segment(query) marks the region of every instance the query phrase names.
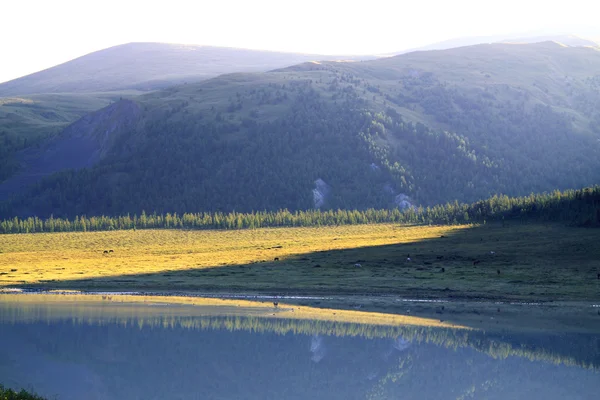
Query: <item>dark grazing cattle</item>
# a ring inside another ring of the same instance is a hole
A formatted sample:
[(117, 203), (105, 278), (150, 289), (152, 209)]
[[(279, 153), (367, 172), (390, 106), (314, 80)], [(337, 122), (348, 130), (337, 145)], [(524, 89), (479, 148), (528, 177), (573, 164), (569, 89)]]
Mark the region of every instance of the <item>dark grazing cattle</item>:
[(279, 257), (275, 257), (274, 260), (275, 261), (279, 261)]
[(273, 302), (274, 307), (277, 308), (278, 306), (278, 302)]
[(474, 262), (473, 260), (473, 265), (477, 265), (481, 263), (481, 261), (479, 260), (475, 260)]
[(105, 250), (104, 249), (103, 254), (108, 254), (108, 252), (109, 251)]

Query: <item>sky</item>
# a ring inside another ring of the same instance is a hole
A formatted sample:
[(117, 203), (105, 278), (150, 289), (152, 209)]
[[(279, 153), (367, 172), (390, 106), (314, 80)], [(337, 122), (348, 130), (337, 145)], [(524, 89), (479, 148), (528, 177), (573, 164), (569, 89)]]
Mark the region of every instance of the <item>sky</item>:
[(1, 0), (0, 5), (0, 83), (50, 67), (94, 51), (129, 42), (159, 42), (206, 45), (333, 55), (386, 54), (458, 37), (532, 33), (569, 33), (587, 36), (600, 36), (600, 29), (594, 29), (600, 5), (597, 0), (404, 0), (372, 0), (364, 1), (342, 0), (237, 0), (156, 1), (118, 0)]

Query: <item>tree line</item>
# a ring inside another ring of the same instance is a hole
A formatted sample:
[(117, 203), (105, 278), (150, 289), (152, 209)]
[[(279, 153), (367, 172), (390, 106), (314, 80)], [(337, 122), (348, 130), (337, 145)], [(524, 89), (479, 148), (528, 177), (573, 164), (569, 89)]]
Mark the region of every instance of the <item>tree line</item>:
[(484, 223), (488, 221), (522, 220), (562, 222), (579, 226), (600, 226), (600, 185), (577, 190), (557, 191), (550, 193), (537, 194), (521, 197), (509, 197), (505, 195), (496, 195), (488, 199), (469, 204), (450, 203), (429, 207), (415, 207), (402, 211), (398, 209), (334, 210), (301, 210), (292, 212), (286, 209), (275, 211), (260, 211), (245, 213), (232, 212), (228, 213), (216, 212), (149, 214), (143, 212), (139, 215), (107, 216), (78, 216), (72, 219), (51, 217), (46, 219), (35, 217), (6, 219), (0, 222), (0, 233), (73, 232), (143, 229), (252, 229), (270, 227), (304, 227), (384, 223), (417, 224), (447, 224)]

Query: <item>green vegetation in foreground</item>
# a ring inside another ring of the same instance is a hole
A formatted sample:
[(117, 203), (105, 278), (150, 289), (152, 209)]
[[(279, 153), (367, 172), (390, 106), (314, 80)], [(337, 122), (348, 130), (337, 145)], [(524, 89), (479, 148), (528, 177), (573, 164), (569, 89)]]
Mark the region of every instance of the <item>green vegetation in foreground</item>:
[(153, 230), (3, 235), (0, 259), (0, 285), (11, 287), (32, 287), (92, 290), (96, 289), (158, 291), (199, 291), (257, 293), (351, 294), (398, 295), (411, 297), (538, 301), (563, 300), (595, 301), (600, 295), (600, 264), (600, 230), (571, 227), (555, 224), (488, 223), (484, 225), (432, 226), (400, 226), (391, 224), (355, 225), (328, 227), (272, 228), (231, 231), (199, 231)]
[(39, 396), (26, 392), (24, 389), (18, 392), (16, 392), (11, 389), (6, 389), (0, 384), (0, 400), (46, 400)]
[(71, 220), (52, 217), (44, 220), (36, 217), (21, 219), (17, 217), (0, 222), (0, 233), (25, 233), (46, 232), (91, 231), (164, 228), (169, 229), (242, 229), (246, 228), (345, 225), (375, 223), (432, 224), (486, 223), (486, 221), (511, 220), (559, 221), (582, 226), (600, 226), (600, 185), (590, 188), (561, 192), (557, 190), (549, 194), (530, 195), (526, 197), (512, 198), (505, 196), (495, 196), (489, 199), (471, 204), (460, 204), (456, 203), (424, 208), (410, 209), (402, 212), (397, 209), (369, 210), (349, 210), (325, 211), (315, 210), (290, 212), (286, 210), (276, 212), (230, 213), (186, 213), (182, 215), (173, 214), (129, 215), (118, 217), (77, 217)]

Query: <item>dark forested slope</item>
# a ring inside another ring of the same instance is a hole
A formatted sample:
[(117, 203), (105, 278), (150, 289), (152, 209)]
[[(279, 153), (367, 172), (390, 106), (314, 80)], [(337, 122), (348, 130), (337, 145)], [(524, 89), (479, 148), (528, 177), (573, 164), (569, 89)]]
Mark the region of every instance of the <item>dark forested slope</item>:
[[(4, 203), (1, 215), (28, 214), (46, 215), (111, 214), (146, 211), (247, 211), (260, 209), (353, 208), (406, 206), (408, 201), (424, 205), (456, 200), (473, 201), (498, 193), (517, 195), (597, 184), (600, 174), (600, 52), (590, 48), (569, 48), (552, 42), (529, 45), (497, 44), (429, 52), (420, 52), (368, 62), (312, 62), (268, 73), (226, 75), (202, 83), (175, 87), (134, 99), (140, 114), (115, 113), (121, 117), (98, 123), (114, 127), (93, 167), (78, 171), (65, 171), (38, 182), (35, 187)], [(21, 173), (26, 173), (32, 162), (22, 162)], [(128, 107), (129, 102), (121, 102), (111, 107)]]

